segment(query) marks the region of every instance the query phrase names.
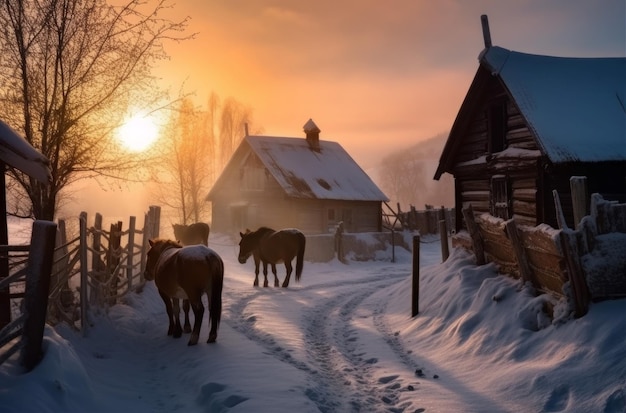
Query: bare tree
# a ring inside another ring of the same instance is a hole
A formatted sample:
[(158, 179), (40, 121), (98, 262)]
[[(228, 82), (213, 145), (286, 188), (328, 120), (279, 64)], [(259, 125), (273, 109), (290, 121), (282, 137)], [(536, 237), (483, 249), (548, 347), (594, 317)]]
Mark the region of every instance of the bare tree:
[(174, 211), (176, 218), (183, 224), (202, 221), (208, 219), (210, 205), (205, 202), (205, 198), (220, 172), (245, 134), (245, 124), (252, 124), (252, 110), (231, 97), (225, 100), (223, 106), (218, 95), (213, 91), (207, 102), (207, 110), (194, 107), (190, 100), (183, 99), (177, 111), (170, 121), (164, 135), (165, 141), (163, 157), (155, 174), (156, 180), (160, 183), (156, 195), (160, 203)]
[(114, 133), (130, 104), (154, 105), (161, 97), (150, 74), (153, 62), (166, 56), (162, 46), (165, 40), (179, 41), (190, 37), (183, 34), (188, 21), (173, 22), (161, 16), (168, 6), (164, 0), (150, 3), (140, 0), (129, 0), (118, 6), (110, 6), (103, 0), (3, 0), (0, 12), (0, 77), (3, 87), (0, 91), (0, 117), (23, 134), (26, 140), (50, 160), (52, 179), (48, 186), (43, 185), (18, 171), (10, 170), (10, 176), (17, 182), (21, 195), (14, 198), (13, 213), (43, 219), (53, 220), (63, 190), (74, 181), (95, 176), (120, 178), (137, 169), (138, 162), (118, 147), (114, 138)]
[(221, 113), (219, 127), (220, 163), (220, 171), (225, 166), (239, 143), (245, 134), (245, 124), (251, 125), (252, 119), (252, 109), (229, 96), (225, 101), (221, 109)]
[(411, 205), (422, 207), (426, 204), (454, 206), (454, 182), (451, 176), (444, 176), (440, 181), (434, 181), (433, 178), (441, 151), (447, 139), (447, 134), (441, 134), (391, 154), (381, 161), (379, 174), (381, 187), (385, 193), (389, 196), (393, 203), (398, 202), (406, 208)]
[(169, 124), (165, 133), (163, 158), (159, 165), (160, 192), (158, 196), (160, 202), (165, 206), (175, 210), (182, 224), (201, 221), (204, 217), (207, 206), (204, 200), (208, 187), (212, 169), (214, 144), (208, 126), (206, 114), (193, 107), (190, 100), (184, 99)]

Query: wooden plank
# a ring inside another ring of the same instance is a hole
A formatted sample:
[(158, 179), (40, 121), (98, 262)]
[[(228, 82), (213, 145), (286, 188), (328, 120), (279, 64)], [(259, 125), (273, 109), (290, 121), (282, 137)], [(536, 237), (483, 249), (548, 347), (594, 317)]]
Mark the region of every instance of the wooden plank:
[(589, 302), (589, 292), (585, 280), (584, 275), (578, 254), (575, 238), (571, 236), (568, 231), (563, 231), (560, 235), (561, 244), (569, 277), (575, 308), (575, 317), (581, 317), (587, 313)]
[(522, 279), (527, 282), (530, 281), (535, 287), (537, 284), (531, 268), (520, 237), (514, 220), (508, 220), (505, 225), (507, 235), (512, 245), (517, 261)]
[(485, 265), (484, 247), (482, 239), (477, 225), (475, 221), (472, 205), (470, 204), (467, 208), (463, 208), (462, 212), (465, 220), (467, 229), (470, 234), (472, 241), (473, 248), (476, 259), (477, 265)]

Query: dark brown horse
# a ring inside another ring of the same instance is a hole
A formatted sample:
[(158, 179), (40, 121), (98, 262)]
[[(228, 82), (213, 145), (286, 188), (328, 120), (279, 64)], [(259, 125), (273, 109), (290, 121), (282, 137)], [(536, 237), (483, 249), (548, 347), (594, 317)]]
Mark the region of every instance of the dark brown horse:
[(208, 299), (210, 331), (207, 343), (215, 342), (221, 317), (224, 267), (221, 257), (213, 250), (203, 245), (197, 245), (182, 247), (179, 243), (169, 240), (150, 240), (150, 248), (147, 254), (145, 278), (154, 281), (165, 304), (169, 320), (168, 334), (178, 339), (182, 334), (182, 330), (179, 317), (179, 299), (188, 299), (195, 316), (194, 324), (188, 345), (194, 345), (198, 342), (204, 311), (204, 306), (202, 302), (202, 295), (206, 293)]
[(208, 241), (210, 229), (208, 224), (201, 222), (200, 222), (189, 225), (172, 224), (176, 241), (177, 240), (184, 246), (198, 244), (202, 244), (208, 247)]
[[(172, 225), (175, 239), (184, 246), (199, 244), (202, 244), (208, 247), (208, 241), (210, 229), (208, 224), (200, 222), (189, 225), (174, 224)], [(190, 305), (188, 300), (183, 300), (184, 320), (184, 332), (187, 333), (191, 332), (191, 328), (189, 318)]]
[(238, 260), (243, 265), (251, 255), (253, 255), (255, 264), (255, 279), (253, 285), (258, 287), (259, 264), (263, 262), (264, 287), (268, 287), (267, 270), (267, 265), (270, 264), (275, 278), (275, 287), (279, 287), (279, 280), (277, 276), (276, 265), (278, 263), (284, 262), (286, 270), (286, 276), (281, 287), (288, 287), (292, 270), (292, 260), (297, 256), (295, 278), (298, 283), (302, 273), (306, 239), (303, 233), (296, 229), (285, 229), (277, 231), (266, 227), (262, 227), (253, 232), (247, 230), (245, 234), (240, 232), (241, 240), (239, 244), (240, 249)]

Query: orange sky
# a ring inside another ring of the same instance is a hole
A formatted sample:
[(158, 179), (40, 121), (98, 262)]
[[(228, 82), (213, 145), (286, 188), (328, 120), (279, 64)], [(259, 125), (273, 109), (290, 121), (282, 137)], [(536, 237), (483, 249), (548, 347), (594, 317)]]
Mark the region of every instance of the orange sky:
[(157, 74), (175, 95), (184, 83), (184, 91), (195, 93), (197, 104), (203, 104), (212, 89), (223, 98), (231, 96), (253, 108), (255, 122), (267, 135), (302, 136), (302, 125), (312, 117), (322, 131), (322, 139), (337, 141), (367, 170), (375, 165), (380, 157), (392, 151), (449, 130), (477, 68), (477, 56), (484, 46), (479, 15), (488, 14), (493, 44), (521, 52), (565, 56), (626, 56), (626, 6), (624, 0), (551, 0), (518, 0), (514, 2), (451, 0), (394, 0), (387, 2), (368, 0), (345, 0), (304, 2), (283, 0), (179, 0), (172, 11), (172, 19), (191, 17), (189, 32), (197, 32), (197, 38), (177, 45), (165, 45), (171, 60), (158, 67)]

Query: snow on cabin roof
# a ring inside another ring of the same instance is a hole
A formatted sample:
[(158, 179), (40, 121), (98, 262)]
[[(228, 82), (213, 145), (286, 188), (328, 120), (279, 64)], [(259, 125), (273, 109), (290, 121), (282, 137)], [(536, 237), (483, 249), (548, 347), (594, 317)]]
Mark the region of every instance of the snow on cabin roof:
[(2, 121), (0, 121), (0, 160), (5, 163), (19, 170), (36, 179), (42, 183), (47, 184), (51, 178), (51, 174), (48, 159), (33, 147), (12, 128)]
[(301, 138), (296, 138), (261, 136), (247, 136), (243, 139), (248, 143), (267, 169), (286, 192), (288, 196), (299, 198), (330, 199), (364, 201), (387, 201), (388, 199), (370, 178), (337, 142), (319, 140), (319, 151), (311, 149), (307, 141)]
[(626, 58), (567, 58), (535, 55), (516, 52), (499, 47), (490, 47), (482, 52), (478, 59), (495, 75), (499, 75), (537, 138), (540, 146), (553, 163), (575, 162), (626, 161)]

